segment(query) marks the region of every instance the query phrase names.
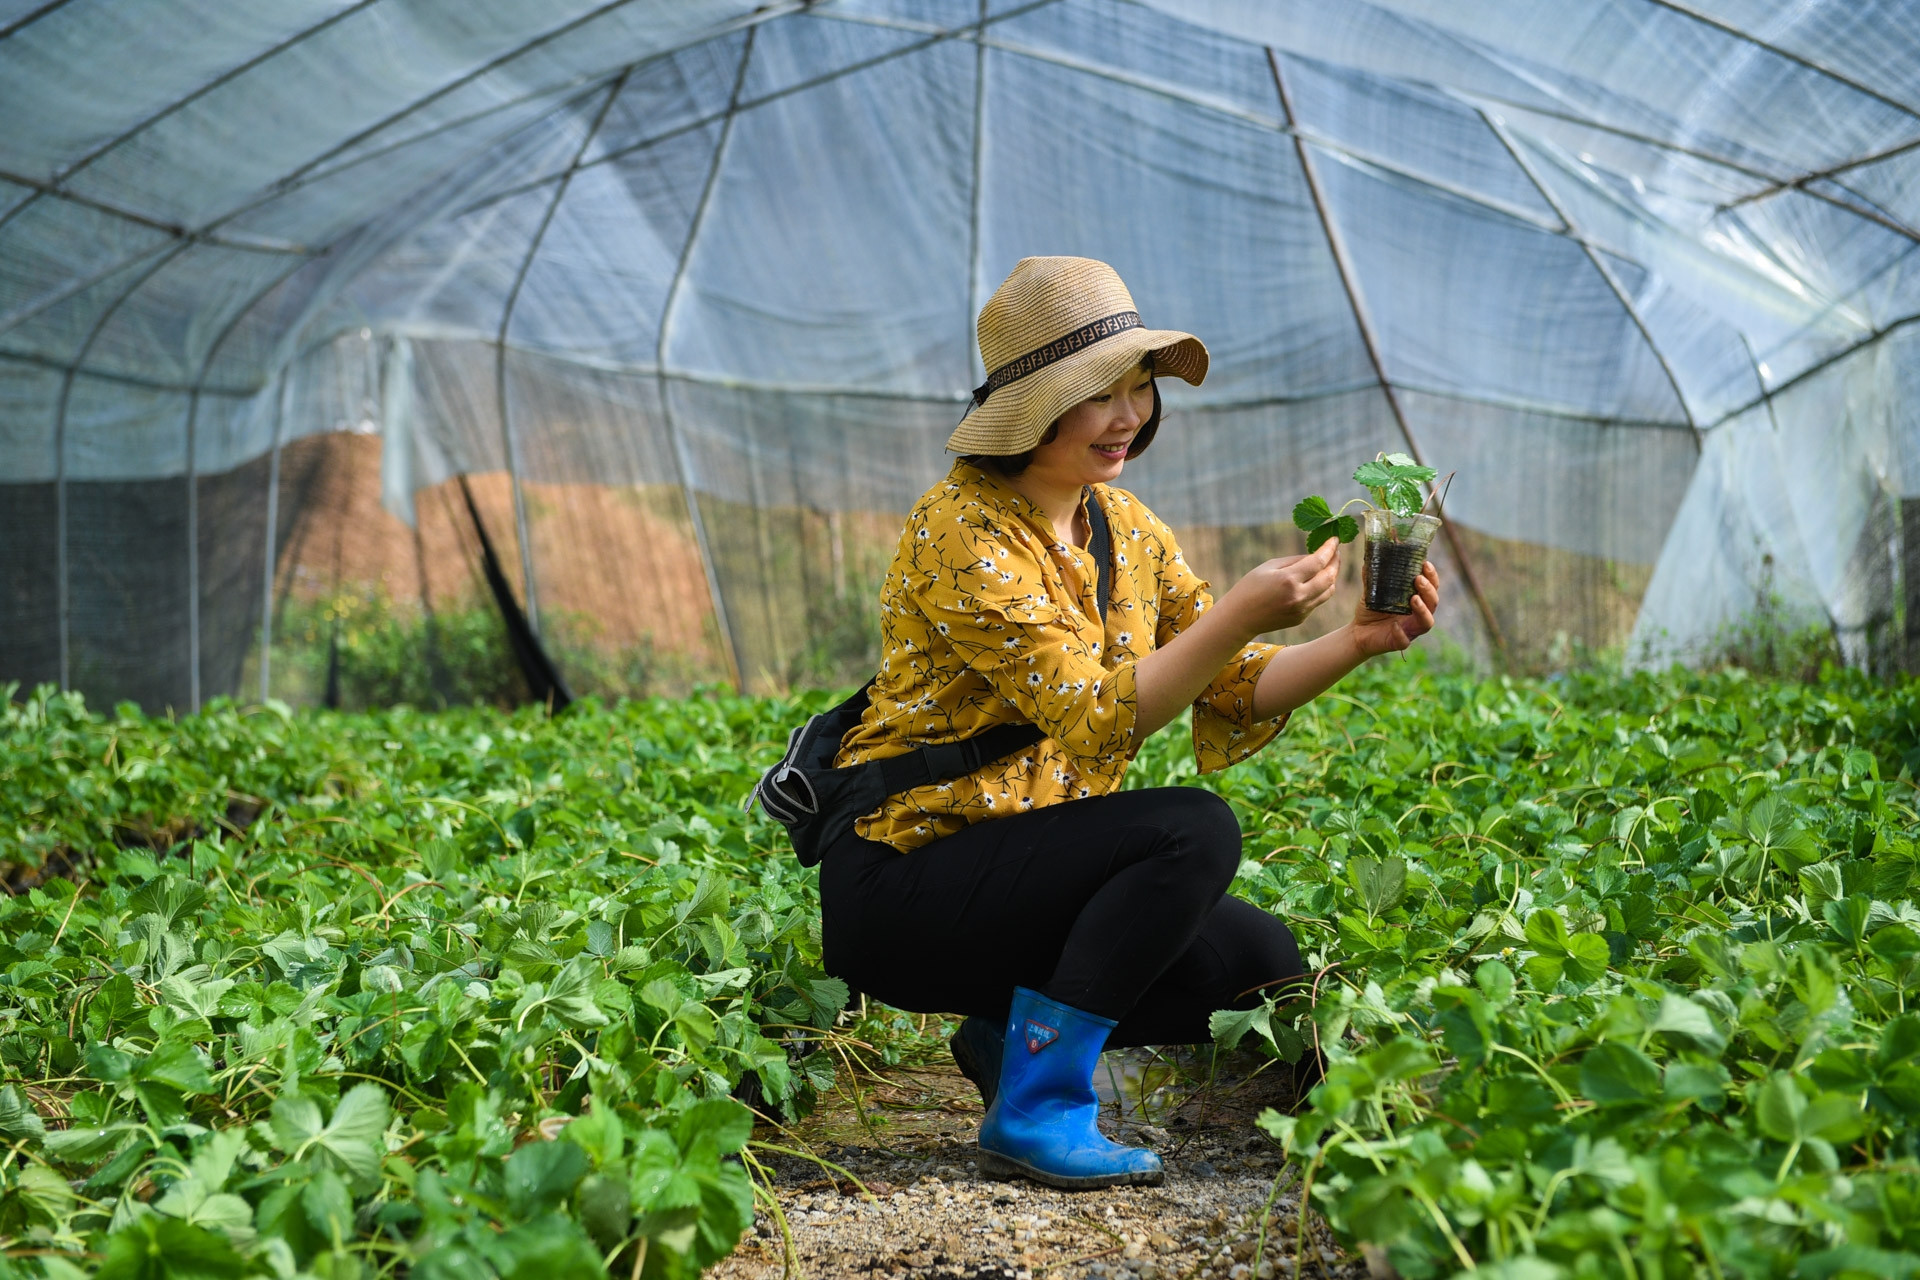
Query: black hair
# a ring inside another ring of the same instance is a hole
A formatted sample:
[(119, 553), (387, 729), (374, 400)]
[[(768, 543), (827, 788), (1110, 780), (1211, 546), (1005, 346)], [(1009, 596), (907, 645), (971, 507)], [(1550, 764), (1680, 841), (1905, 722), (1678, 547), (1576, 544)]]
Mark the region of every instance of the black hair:
[[(1039, 446), (1049, 443), (1057, 437), (1058, 424), (1057, 420), (1050, 425), (1035, 446), (1022, 453), (1010, 455), (969, 454), (961, 456), (961, 460), (1010, 478), (1019, 476), (1031, 465), (1034, 453)], [(1156, 380), (1152, 380), (1154, 372), (1154, 354), (1150, 351), (1143, 355), (1139, 366), (1149, 373), (1153, 399), (1153, 409), (1149, 417), (1136, 434), (1125, 456), (1128, 461), (1142, 454), (1151, 444), (1161, 420), (1162, 403)]]

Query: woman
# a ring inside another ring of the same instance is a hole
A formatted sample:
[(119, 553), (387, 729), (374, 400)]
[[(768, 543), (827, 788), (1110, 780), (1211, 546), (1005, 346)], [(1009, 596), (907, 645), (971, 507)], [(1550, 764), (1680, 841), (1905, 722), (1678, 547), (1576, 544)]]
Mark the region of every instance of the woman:
[[(1203, 773), (1243, 760), (1275, 737), (1290, 713), (1373, 655), (1404, 649), (1431, 627), (1439, 579), (1427, 565), (1409, 617), (1360, 612), (1342, 629), (1296, 647), (1256, 643), (1255, 634), (1298, 625), (1334, 592), (1339, 544), (1258, 566), (1215, 603), (1184, 561), (1168, 528), (1115, 482), (1159, 427), (1158, 372), (1201, 383), (1208, 352), (1191, 334), (1143, 329), (1128, 290), (1106, 264), (1078, 258), (1025, 258), (982, 309), (977, 333), (988, 380), (947, 445), (962, 458), (914, 507), (881, 593), (883, 663), (862, 722), (844, 738), (836, 763), (846, 767), (1024, 720), (1050, 736), (962, 777), (897, 793), (826, 849), (820, 871), (826, 968), (859, 989), (907, 1011), (966, 1013), (952, 1050), (989, 1105), (979, 1136), (981, 1169), (1071, 1188), (1160, 1181), (1159, 1158), (1101, 1137), (1091, 1076), (1103, 1047), (1207, 1040), (1209, 1014), (1301, 975), (1297, 945), (1283, 922), (1225, 893), (1242, 857), (1238, 823), (1223, 800), (1199, 788), (1118, 789), (1129, 760), (1148, 736), (1191, 704), (1196, 755)], [(1111, 539), (1110, 594), (1102, 619), (1098, 567), (1088, 552), (1095, 504)]]

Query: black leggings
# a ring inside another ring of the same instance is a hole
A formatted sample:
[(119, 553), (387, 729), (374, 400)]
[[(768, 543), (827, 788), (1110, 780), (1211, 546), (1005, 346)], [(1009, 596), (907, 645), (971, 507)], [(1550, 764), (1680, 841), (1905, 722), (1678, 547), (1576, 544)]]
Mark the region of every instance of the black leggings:
[(1265, 989), (1301, 976), (1298, 945), (1282, 921), (1226, 893), (1242, 857), (1238, 823), (1225, 801), (1202, 789), (1176, 787), (1111, 793), (981, 822), (905, 855), (850, 833), (827, 849), (820, 868), (825, 968), (857, 989), (905, 1011), (1005, 1017), (1016, 984), (1119, 1023), (1109, 1041), (1113, 1047), (1206, 1042), (1211, 1011), (1251, 1005)]

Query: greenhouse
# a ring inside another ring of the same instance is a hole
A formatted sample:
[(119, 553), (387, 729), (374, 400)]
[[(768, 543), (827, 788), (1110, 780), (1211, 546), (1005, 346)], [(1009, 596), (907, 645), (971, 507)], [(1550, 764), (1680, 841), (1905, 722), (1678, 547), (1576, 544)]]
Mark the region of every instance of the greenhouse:
[(1171, 389), (1162, 450), (1129, 478), (1217, 580), (1249, 567), (1300, 496), (1340, 489), (1354, 458), (1401, 449), (1454, 473), (1444, 562), (1463, 585), (1442, 625), (1469, 652), (1535, 669), (1578, 644), (1655, 664), (1704, 653), (1756, 611), (1829, 631), (1850, 663), (1906, 666), (1912, 497), (1920, 488), (1912, 356), (1920, 125), (1912, 7), (1904, 4), (1324, 4), (1275, 0), (830, 0), (821, 3), (225, 4), (172, 0), (137, 24), (107, 0), (22, 1), (0, 21), (0, 423), (5, 601), (0, 677), (160, 708), (279, 689), (271, 658), (302, 602), (357, 592), (414, 608), (473, 595), (479, 544), (454, 480), (464, 476), (534, 628), (575, 633), (578, 648), (751, 689), (849, 678), (867, 658), (857, 613), (912, 499), (947, 466), (941, 447), (979, 377), (972, 318), (1018, 257), (1075, 252), (1113, 262), (1156, 323), (1199, 333), (1215, 354), (1206, 385)]
[(0, 0), (0, 1280), (1920, 1280), (1920, 0)]

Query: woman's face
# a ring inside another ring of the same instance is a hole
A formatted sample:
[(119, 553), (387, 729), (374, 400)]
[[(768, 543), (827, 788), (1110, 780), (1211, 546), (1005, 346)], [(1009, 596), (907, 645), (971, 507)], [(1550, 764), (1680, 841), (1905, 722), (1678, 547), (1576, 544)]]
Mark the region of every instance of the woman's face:
[(1027, 474), (1049, 487), (1063, 490), (1097, 482), (1110, 484), (1118, 478), (1136, 434), (1153, 413), (1152, 377), (1143, 363), (1118, 378), (1104, 390), (1074, 406), (1059, 418), (1053, 440), (1036, 447)]

